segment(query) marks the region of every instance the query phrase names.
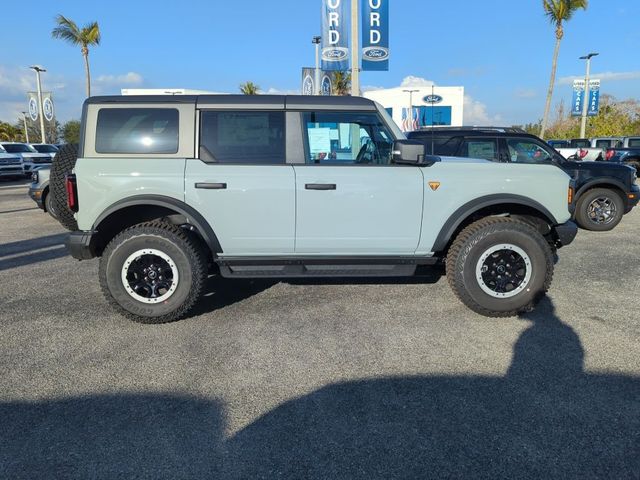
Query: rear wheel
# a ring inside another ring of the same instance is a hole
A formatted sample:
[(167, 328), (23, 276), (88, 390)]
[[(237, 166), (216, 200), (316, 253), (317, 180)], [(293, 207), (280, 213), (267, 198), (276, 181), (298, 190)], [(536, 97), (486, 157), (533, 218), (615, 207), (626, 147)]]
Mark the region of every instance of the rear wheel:
[(46, 195), (44, 200), (45, 208), (46, 212), (53, 218), (57, 220), (58, 218), (56, 214), (55, 206), (53, 204), (51, 192), (49, 190)]
[(447, 256), (446, 266), (449, 284), (456, 295), (467, 307), (479, 314), (490, 317), (507, 317), (530, 311), (549, 288), (553, 274), (554, 262), (552, 249), (542, 235), (530, 225), (510, 218), (492, 217), (475, 222), (462, 231), (455, 240)]
[(597, 188), (586, 192), (582, 195), (578, 201), (575, 214), (576, 220), (580, 227), (593, 231), (609, 231), (616, 227), (620, 222), (624, 213), (624, 205), (623, 200), (619, 194), (612, 190), (601, 188)]
[(195, 239), (185, 233), (180, 227), (160, 222), (150, 222), (131, 227), (114, 238), (105, 249), (101, 258), (99, 272), (101, 287), (106, 298), (120, 313), (137, 322), (151, 324), (165, 323), (180, 319), (188, 314), (201, 297), (207, 274), (207, 259), (202, 248)]

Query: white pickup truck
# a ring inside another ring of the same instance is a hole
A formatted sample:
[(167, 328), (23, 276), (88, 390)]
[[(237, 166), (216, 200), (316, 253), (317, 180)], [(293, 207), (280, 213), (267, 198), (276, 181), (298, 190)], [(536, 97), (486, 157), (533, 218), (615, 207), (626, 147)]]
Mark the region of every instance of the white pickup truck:
[(592, 142), (588, 139), (573, 139), (569, 141), (549, 141), (548, 143), (553, 147), (565, 158), (569, 160), (584, 161), (600, 161), (604, 159), (606, 149), (601, 146), (592, 146)]

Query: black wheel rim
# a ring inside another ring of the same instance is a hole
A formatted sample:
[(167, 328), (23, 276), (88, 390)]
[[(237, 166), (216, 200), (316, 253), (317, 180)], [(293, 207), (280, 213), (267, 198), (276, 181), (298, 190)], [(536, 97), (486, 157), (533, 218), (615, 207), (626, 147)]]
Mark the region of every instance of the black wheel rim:
[(526, 288), (531, 278), (532, 273), (531, 266), (531, 260), (525, 251), (515, 245), (505, 244), (495, 246), (484, 252), (477, 263), (476, 272), (477, 278), (481, 288), (486, 293), (496, 298), (508, 298), (516, 295)]
[(122, 281), (125, 288), (130, 295), (140, 301), (148, 303), (155, 303), (167, 300), (174, 292), (177, 286), (178, 280), (177, 268), (171, 258), (162, 252), (155, 250), (144, 250), (133, 253), (125, 262), (122, 273)]

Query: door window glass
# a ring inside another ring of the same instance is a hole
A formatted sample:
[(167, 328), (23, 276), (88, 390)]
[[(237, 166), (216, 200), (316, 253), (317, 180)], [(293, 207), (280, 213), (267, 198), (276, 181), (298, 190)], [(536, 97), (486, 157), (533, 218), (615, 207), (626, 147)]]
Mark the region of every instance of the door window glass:
[(629, 147), (639, 147), (640, 145), (640, 138), (636, 139), (629, 139), (628, 143)]
[(134, 154), (170, 154), (177, 153), (179, 141), (178, 136), (179, 115), (177, 109), (143, 108), (101, 108), (98, 113), (97, 119), (95, 151), (99, 153)]
[(285, 127), (284, 112), (254, 111), (204, 111), (201, 115), (200, 154), (202, 160), (220, 163), (249, 164), (260, 164), (269, 165), (285, 163)]
[(393, 137), (386, 126), (376, 113), (332, 112), (309, 112), (304, 114), (304, 125), (308, 150), (306, 163), (315, 164), (351, 165), (355, 164), (388, 165), (391, 159), (393, 143)]
[(518, 163), (530, 163), (528, 164), (543, 163), (552, 159), (550, 154), (540, 145), (529, 139), (508, 138), (507, 143), (511, 162)]
[(468, 139), (464, 141), (462, 156), (473, 158), (478, 158), (493, 161), (498, 161), (498, 154), (497, 143), (495, 139)]

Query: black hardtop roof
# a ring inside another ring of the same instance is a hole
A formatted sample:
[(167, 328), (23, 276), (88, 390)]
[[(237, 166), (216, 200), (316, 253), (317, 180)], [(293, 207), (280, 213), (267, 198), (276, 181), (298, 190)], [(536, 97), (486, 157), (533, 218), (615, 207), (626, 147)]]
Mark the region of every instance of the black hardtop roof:
[(526, 132), (518, 128), (508, 127), (452, 127), (436, 128), (432, 129), (427, 127), (407, 133), (408, 138), (427, 137), (433, 136), (446, 137), (471, 136), (482, 137), (530, 137), (539, 138), (534, 135)]
[(187, 104), (206, 105), (212, 107), (217, 105), (229, 107), (234, 106), (250, 108), (255, 107), (265, 107), (297, 109), (318, 108), (344, 108), (375, 109), (375, 102), (363, 97), (341, 96), (313, 96), (291, 95), (255, 95), (227, 94), (217, 95), (212, 94), (208, 95), (121, 95), (89, 97), (84, 104), (134, 103)]

